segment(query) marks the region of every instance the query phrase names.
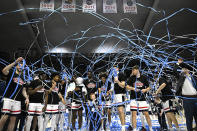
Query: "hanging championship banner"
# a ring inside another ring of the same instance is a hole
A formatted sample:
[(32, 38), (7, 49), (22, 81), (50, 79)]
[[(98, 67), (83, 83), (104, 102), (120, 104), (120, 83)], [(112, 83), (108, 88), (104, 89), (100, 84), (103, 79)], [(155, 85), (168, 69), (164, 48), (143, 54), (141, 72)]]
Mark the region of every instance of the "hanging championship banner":
[(124, 13), (130, 13), (137, 14), (137, 11), (136, 0), (123, 0), (123, 3)]
[(117, 5), (116, 0), (103, 0), (103, 13), (117, 13)]
[(53, 11), (54, 9), (54, 0), (41, 0), (40, 5), (40, 11), (51, 11), (49, 10)]
[(83, 12), (96, 12), (96, 0), (83, 0)]
[(62, 7), (61, 11), (64, 12), (75, 12), (76, 8), (76, 0), (62, 0)]

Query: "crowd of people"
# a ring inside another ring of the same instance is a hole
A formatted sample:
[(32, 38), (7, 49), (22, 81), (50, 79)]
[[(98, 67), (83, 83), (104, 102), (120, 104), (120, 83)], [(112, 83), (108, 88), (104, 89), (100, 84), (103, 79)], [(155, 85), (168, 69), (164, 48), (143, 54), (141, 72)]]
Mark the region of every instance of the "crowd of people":
[[(174, 124), (177, 131), (181, 131), (175, 114), (177, 110), (175, 103), (175, 98), (179, 98), (182, 103), (185, 115), (187, 131), (193, 131), (193, 118), (197, 122), (197, 80), (195, 76), (190, 73), (191, 67), (185, 63), (184, 63), (182, 59), (178, 59), (177, 63), (174, 65), (173, 74), (177, 79), (177, 87), (175, 87), (175, 92), (172, 91), (172, 86), (163, 74), (161, 70), (158, 69), (153, 75), (152, 80), (146, 75), (141, 72), (141, 68), (137, 65), (133, 66), (129, 77), (127, 78), (124, 72), (115, 64), (110, 71), (100, 72), (96, 77), (91, 70), (87, 72), (87, 77), (83, 77), (78, 74), (73, 74), (72, 78), (62, 77), (61, 72), (53, 72), (49, 75), (44, 71), (40, 71), (36, 72), (31, 81), (26, 79), (24, 72), (25, 66), (23, 57), (19, 57), (16, 61), (3, 68), (2, 73), (6, 81), (5, 91), (2, 96), (1, 101), (2, 106), (0, 124), (0, 131), (9, 130), (7, 131), (21, 130), (28, 131), (33, 130), (45, 131), (50, 119), (51, 123), (51, 131), (77, 130), (98, 131), (109, 130), (112, 125), (112, 108), (115, 108), (119, 116), (122, 131), (130, 130), (137, 131), (137, 115), (145, 116), (149, 128), (148, 130), (153, 131), (150, 112), (157, 114), (158, 119), (161, 131), (174, 130), (173, 125)], [(125, 120), (126, 114), (125, 109), (128, 104), (130, 105), (131, 121), (128, 129), (125, 128)], [(142, 125), (141, 130), (143, 131), (147, 130), (142, 116)], [(65, 115), (66, 109), (68, 112), (68, 119), (65, 120)], [(84, 122), (86, 126), (84, 130), (82, 126)], [(67, 120), (66, 129), (65, 127), (65, 122)], [(151, 80), (153, 84), (150, 86)], [(85, 117), (85, 121), (83, 121), (83, 117)]]

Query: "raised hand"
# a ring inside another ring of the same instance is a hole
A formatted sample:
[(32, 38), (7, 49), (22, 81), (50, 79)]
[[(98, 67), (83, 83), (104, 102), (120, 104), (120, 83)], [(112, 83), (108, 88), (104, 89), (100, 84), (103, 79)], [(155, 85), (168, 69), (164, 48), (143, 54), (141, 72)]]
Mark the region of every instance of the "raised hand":
[(24, 59), (22, 57), (18, 57), (20, 58), (17, 58), (16, 63), (20, 62)]

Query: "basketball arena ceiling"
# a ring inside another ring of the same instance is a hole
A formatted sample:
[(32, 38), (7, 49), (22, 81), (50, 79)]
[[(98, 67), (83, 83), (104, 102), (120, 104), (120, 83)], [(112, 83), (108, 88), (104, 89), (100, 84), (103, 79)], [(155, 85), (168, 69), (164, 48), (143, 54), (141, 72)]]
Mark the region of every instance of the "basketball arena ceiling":
[[(197, 30), (197, 14), (184, 8), (188, 8), (197, 11), (197, 0), (136, 0), (136, 2), (144, 6), (137, 5), (137, 14), (123, 13), (122, 4), (122, 0), (117, 0), (118, 9), (118, 13), (114, 14), (106, 14), (102, 13), (102, 0), (97, 0), (97, 13), (113, 22), (106, 22), (91, 14), (87, 13), (82, 13), (82, 11), (76, 11), (76, 13), (54, 13), (49, 17), (43, 21), (37, 22), (30, 24), (21, 24), (29, 21), (42, 19), (50, 14), (49, 12), (43, 12), (39, 11), (40, 4), (40, 0), (0, 0), (0, 37), (1, 47), (0, 49), (1, 53), (7, 52), (11, 55), (18, 50), (26, 50), (31, 49), (37, 54), (44, 54), (48, 49), (56, 46), (62, 44), (62, 45), (58, 47), (66, 49), (66, 53), (74, 52), (78, 41), (71, 40), (67, 41), (67, 38), (72, 36), (73, 39), (85, 37), (92, 37), (104, 35), (116, 34), (118, 32), (110, 28), (106, 28), (106, 26), (115, 27), (120, 24), (119, 29), (124, 29), (133, 32), (137, 29), (145, 33), (136, 32), (140, 38), (146, 40), (146, 37), (143, 38), (143, 34), (148, 35), (151, 29), (156, 22), (164, 18), (164, 14), (163, 9), (165, 12), (165, 17), (171, 16), (174, 13), (182, 9), (179, 13), (168, 19), (168, 30), (171, 34), (167, 34), (166, 21), (160, 23), (155, 25), (151, 33), (151, 37), (161, 38), (167, 35), (169, 35), (171, 39), (176, 38), (174, 42), (179, 44), (194, 43)], [(78, 47), (81, 47), (76, 51), (86, 53), (97, 53), (99, 45), (103, 42), (104, 38), (101, 37), (89, 40), (85, 39), (80, 40)], [(115, 37), (111, 37), (104, 42), (109, 45), (109, 47), (119, 40)], [(116, 47), (120, 49), (128, 47), (128, 43), (123, 42)], [(61, 6), (62, 0), (55, 0), (55, 9)], [(149, 43), (155, 46), (155, 43), (164, 44), (156, 40), (150, 38)], [(86, 29), (97, 25), (103, 25), (90, 29), (83, 37), (82, 34)], [(138, 42), (137, 37), (132, 41), (144, 47), (144, 42)], [(77, 0), (78, 5), (82, 5), (82, 0)], [(161, 12), (155, 12), (148, 7), (151, 7)], [(163, 39), (169, 39), (167, 36)]]

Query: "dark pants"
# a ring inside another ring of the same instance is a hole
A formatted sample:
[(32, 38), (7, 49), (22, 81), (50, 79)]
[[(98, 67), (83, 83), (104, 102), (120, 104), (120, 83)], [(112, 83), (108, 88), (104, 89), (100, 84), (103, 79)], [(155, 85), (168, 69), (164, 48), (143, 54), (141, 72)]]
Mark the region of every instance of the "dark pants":
[(165, 116), (165, 112), (164, 114), (163, 112), (161, 117), (159, 113), (158, 114), (158, 119), (160, 126), (160, 130), (168, 129), (167, 128), (167, 126)]
[(187, 128), (188, 131), (192, 131), (192, 128), (193, 118), (197, 118), (197, 98), (190, 99), (190, 98), (188, 99), (183, 99), (183, 107), (185, 111), (186, 122)]
[(84, 104), (85, 109), (86, 121), (86, 125), (88, 125), (89, 117), (89, 113), (88, 112), (89, 106), (86, 104)]
[(89, 131), (98, 131), (100, 129), (101, 123), (101, 117), (99, 113), (97, 112), (91, 112), (91, 114), (89, 116), (90, 122)]

